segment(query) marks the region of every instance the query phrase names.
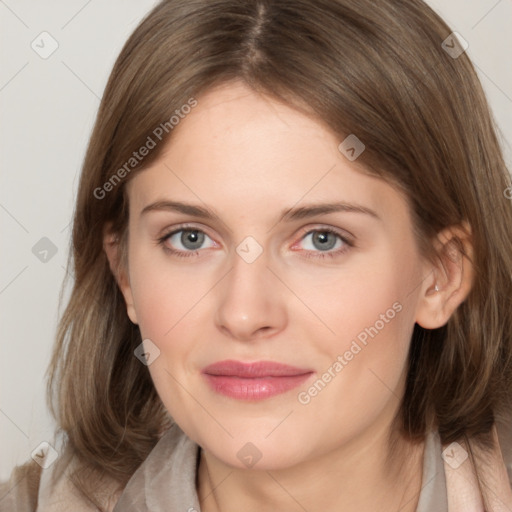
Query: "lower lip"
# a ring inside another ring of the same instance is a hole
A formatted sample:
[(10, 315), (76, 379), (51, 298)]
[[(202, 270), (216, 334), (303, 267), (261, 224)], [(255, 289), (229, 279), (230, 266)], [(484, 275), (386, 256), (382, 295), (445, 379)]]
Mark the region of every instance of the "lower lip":
[(261, 400), (284, 393), (298, 386), (310, 377), (312, 373), (298, 375), (274, 377), (245, 378), (230, 376), (203, 374), (212, 389), (216, 392), (223, 395), (240, 400), (255, 401)]

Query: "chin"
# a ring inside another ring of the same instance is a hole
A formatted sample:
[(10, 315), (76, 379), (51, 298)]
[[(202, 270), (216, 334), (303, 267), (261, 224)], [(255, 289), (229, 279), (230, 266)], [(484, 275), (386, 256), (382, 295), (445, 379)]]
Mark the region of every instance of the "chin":
[[(214, 439), (205, 439), (204, 442), (199, 443), (203, 449), (211, 454), (225, 464), (237, 469), (272, 471), (289, 468), (303, 461), (305, 454), (294, 437), (288, 436), (289, 444), (283, 443), (283, 440), (277, 437), (274, 439), (265, 439), (265, 434), (257, 438), (249, 436), (242, 437), (226, 440), (220, 443)], [(312, 440), (308, 440), (309, 447)]]

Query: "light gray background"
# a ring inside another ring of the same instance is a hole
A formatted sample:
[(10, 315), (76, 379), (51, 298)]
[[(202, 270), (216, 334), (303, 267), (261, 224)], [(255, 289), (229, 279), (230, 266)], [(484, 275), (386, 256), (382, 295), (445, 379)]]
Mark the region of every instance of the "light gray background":
[[(26, 461), (34, 449), (43, 441), (52, 441), (54, 428), (45, 405), (45, 375), (59, 315), (58, 298), (65, 271), (73, 206), (80, 168), (101, 96), (113, 64), (124, 42), (142, 17), (156, 4), (156, 0), (62, 0), (56, 1), (0, 0), (0, 112), (1, 126), (0, 225), (2, 240), (0, 259), (1, 354), (0, 359), (0, 480), (6, 479), (14, 465)], [(510, 52), (512, 45), (512, 0), (429, 0), (429, 4), (469, 43), (468, 53), (475, 63), (503, 136), (503, 143), (508, 163), (512, 162), (512, 70)], [(58, 48), (48, 59), (42, 59), (31, 47), (31, 42), (46, 30), (58, 43)], [(58, 252), (44, 263), (31, 250), (42, 237), (50, 238)], [(64, 296), (64, 304), (68, 296), (69, 288)]]

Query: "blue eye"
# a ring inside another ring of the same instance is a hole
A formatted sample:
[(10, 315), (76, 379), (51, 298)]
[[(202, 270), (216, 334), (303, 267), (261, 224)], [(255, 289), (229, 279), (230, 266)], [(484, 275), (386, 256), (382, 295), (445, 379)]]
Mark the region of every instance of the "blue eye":
[[(318, 228), (306, 232), (299, 242), (302, 242), (311, 236), (311, 242), (313, 249), (306, 250), (304, 256), (308, 258), (333, 258), (342, 254), (355, 245), (345, 236), (333, 228)], [(157, 240), (159, 244), (163, 246), (164, 250), (179, 257), (189, 257), (198, 255), (206, 238), (212, 239), (205, 232), (199, 229), (182, 226), (164, 235)], [(181, 244), (184, 249), (177, 249), (171, 248), (165, 243), (171, 239), (172, 245)], [(212, 241), (211, 247), (217, 247), (216, 243)]]
[[(319, 228), (308, 231), (302, 238), (301, 241), (305, 240), (311, 236), (311, 245), (315, 248), (321, 247), (319, 251), (311, 250), (307, 250), (304, 256), (308, 258), (334, 258), (344, 253), (355, 245), (346, 237), (341, 234), (336, 230), (332, 228)], [(337, 250), (332, 251), (336, 246), (337, 239), (341, 242), (338, 246)]]
[[(209, 238), (204, 232), (198, 229), (193, 229), (191, 228), (187, 229), (181, 228), (165, 235), (158, 240), (159, 243), (163, 245), (166, 250), (179, 257), (189, 257), (197, 254), (199, 249), (204, 242), (205, 236)], [(175, 236), (181, 244), (186, 250), (179, 250), (168, 248), (165, 244), (166, 240), (170, 240)], [(180, 232), (182, 236), (176, 237)]]

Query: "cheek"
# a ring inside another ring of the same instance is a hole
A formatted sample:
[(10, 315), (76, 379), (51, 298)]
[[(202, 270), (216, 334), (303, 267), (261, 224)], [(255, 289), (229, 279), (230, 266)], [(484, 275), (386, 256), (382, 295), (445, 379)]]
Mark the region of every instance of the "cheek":
[(170, 337), (183, 321), (184, 317), (188, 320), (194, 308), (208, 289), (207, 283), (199, 279), (192, 266), (182, 265), (170, 261), (160, 248), (151, 250), (152, 254), (141, 251), (134, 253), (130, 271), (132, 292), (139, 325), (143, 336), (160, 340)]
[(333, 320), (338, 337), (335, 345), (332, 345), (332, 353), (336, 358), (341, 355), (346, 363), (347, 374), (353, 372), (361, 379), (372, 381), (375, 377), (372, 371), (382, 378), (391, 388), (395, 387), (402, 371), (407, 352), (410, 336), (411, 315), (407, 312), (398, 292), (391, 282), (381, 288), (376, 286), (365, 290), (358, 290), (353, 293), (350, 300), (336, 316), (332, 313)]
[(303, 298), (313, 315), (309, 315), (313, 324), (316, 317), (323, 324), (321, 328), (325, 335), (323, 339), (336, 351), (342, 349), (354, 339), (358, 337), (363, 343), (370, 330), (374, 335), (376, 331), (385, 338), (394, 328), (399, 332), (402, 321), (407, 317), (406, 324), (411, 322), (410, 316), (402, 313), (412, 297), (414, 268), (405, 261), (402, 262), (390, 252), (381, 252), (378, 258), (360, 259), (357, 264), (333, 270), (328, 273), (319, 273), (303, 274), (292, 284), (296, 295)]
[(158, 347), (159, 355), (148, 367), (152, 379), (156, 389), (166, 408), (173, 417), (180, 418), (183, 423), (190, 414), (186, 413), (190, 398), (185, 389), (187, 380), (194, 371), (191, 355), (194, 349), (194, 329), (205, 321), (199, 318), (201, 307), (200, 303), (210, 287), (202, 281), (183, 265), (178, 265), (163, 261), (159, 256), (145, 259), (138, 255), (132, 259), (134, 263), (131, 267), (131, 285), (137, 317), (142, 339), (148, 338)]
[(348, 439), (379, 421), (378, 417), (387, 417), (389, 411), (398, 406), (407, 367), (407, 355), (414, 322), (411, 309), (405, 301), (397, 299), (402, 295), (394, 282), (385, 280), (381, 283), (389, 286), (377, 286), (355, 290), (346, 303), (330, 310), (328, 320), (337, 334), (334, 340), (323, 347), (324, 363), (319, 370), (318, 381), (311, 386), (316, 389), (304, 389), (306, 395), (301, 395), (301, 400), (310, 401), (304, 408), (304, 417), (314, 422), (318, 418), (325, 418), (326, 437), (339, 440)]
[(336, 378), (332, 391), (342, 395), (356, 406), (363, 397), (382, 398), (382, 393), (390, 395), (389, 389), (398, 391), (400, 380), (406, 368), (407, 358), (414, 322), (414, 315), (418, 284), (421, 282), (413, 248), (402, 246), (401, 251), (393, 251), (390, 243), (389, 250), (380, 251), (379, 257), (364, 262), (360, 258), (361, 267), (350, 269), (326, 285), (310, 289), (317, 290), (309, 295), (311, 309), (317, 312), (330, 331), (326, 336), (310, 333), (311, 339), (317, 339), (324, 355), (325, 370), (341, 358), (342, 369), (339, 374), (343, 378)]
[(136, 313), (142, 339), (148, 338), (159, 348), (160, 356), (148, 367), (158, 392), (164, 392), (163, 400), (172, 395), (181, 396), (180, 382), (197, 372), (196, 361), (193, 356), (199, 343), (207, 337), (197, 335), (206, 328), (205, 317), (209, 321), (210, 333), (213, 326), (213, 311), (206, 304), (211, 298), (211, 292), (217, 278), (213, 273), (200, 272), (191, 264), (185, 264), (170, 259), (162, 249), (135, 250), (130, 261), (130, 271), (131, 285)]

